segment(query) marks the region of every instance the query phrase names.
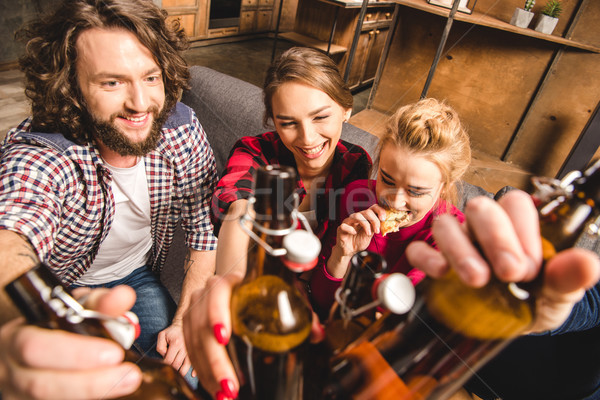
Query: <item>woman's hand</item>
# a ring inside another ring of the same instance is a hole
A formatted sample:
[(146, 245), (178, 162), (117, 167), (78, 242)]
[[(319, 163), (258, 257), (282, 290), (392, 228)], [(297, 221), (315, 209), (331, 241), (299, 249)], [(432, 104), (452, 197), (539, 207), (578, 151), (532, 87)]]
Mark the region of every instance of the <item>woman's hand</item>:
[(205, 288), (193, 293), (188, 311), (185, 315), (183, 325), (186, 344), (191, 361), (200, 383), (206, 391), (214, 394), (215, 398), (236, 398), (239, 390), (239, 383), (225, 346), (229, 342), (232, 330), (231, 329), (230, 299), (233, 287), (242, 280), (239, 275), (229, 274), (224, 276), (215, 276), (209, 279)]
[(380, 232), (381, 222), (386, 218), (386, 212), (379, 204), (375, 204), (368, 209), (354, 213), (344, 220), (337, 231), (337, 240), (336, 245), (341, 249), (344, 256), (351, 256), (367, 248), (374, 234)]
[[(58, 330), (49, 330), (25, 324), (22, 317), (8, 322), (0, 328), (0, 389), (4, 400), (21, 399), (91, 399), (120, 397), (131, 393), (139, 387), (142, 378), (140, 369), (132, 363), (124, 362), (124, 350), (116, 343), (110, 340), (76, 334)], [(135, 300), (135, 292), (129, 287), (120, 286), (111, 290), (101, 289), (90, 291), (86, 289), (79, 290), (79, 295), (84, 291), (89, 294), (86, 307), (113, 316), (121, 315), (130, 309)]]
[[(487, 283), (492, 272), (501, 280), (508, 282), (530, 281), (538, 274), (542, 265), (542, 250), (537, 211), (530, 196), (523, 192), (514, 190), (508, 193), (497, 202), (484, 197), (478, 197), (468, 202), (465, 210), (466, 224), (460, 225), (454, 218), (442, 216), (434, 223), (433, 234), (440, 251), (436, 251), (424, 242), (412, 242), (407, 249), (407, 255), (410, 263), (433, 277), (441, 277), (450, 267), (454, 269), (465, 283), (475, 287), (481, 287)], [(574, 248), (562, 251), (546, 263), (544, 271), (544, 281), (541, 293), (537, 300), (536, 321), (529, 332), (540, 332), (557, 328), (566, 320), (576, 302), (581, 299), (586, 289), (592, 287), (600, 278), (600, 262), (595, 252)], [(485, 258), (474, 245), (474, 240), (478, 244)]]
[(337, 278), (342, 278), (345, 274), (348, 268), (350, 258), (355, 254), (366, 249), (369, 245), (372, 239), (374, 234), (380, 232), (381, 222), (385, 220), (386, 214), (385, 210), (376, 203), (368, 209), (352, 214), (344, 220), (337, 230), (337, 235), (336, 244), (332, 250), (332, 253), (327, 263), (327, 270), (330, 275)]

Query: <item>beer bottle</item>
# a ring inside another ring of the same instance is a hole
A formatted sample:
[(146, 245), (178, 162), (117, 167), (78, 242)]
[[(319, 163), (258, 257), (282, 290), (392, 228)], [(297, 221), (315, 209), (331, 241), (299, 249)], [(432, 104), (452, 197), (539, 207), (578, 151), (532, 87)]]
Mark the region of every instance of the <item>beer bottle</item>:
[(135, 339), (136, 329), (131, 319), (138, 320), (132, 313), (128, 313), (128, 318), (122, 317), (114, 318), (95, 311), (85, 309), (77, 300), (73, 298), (69, 291), (46, 265), (39, 264), (7, 285), (5, 290), (13, 302), (26, 318), (28, 323), (51, 329), (59, 329), (83, 335), (99, 337), (114, 340), (125, 348), (125, 360), (135, 363), (142, 371), (143, 377), (141, 385), (135, 392), (120, 399), (137, 400), (184, 400), (199, 399), (180, 373), (171, 366), (157, 359), (142, 357), (129, 348)]
[(248, 203), (248, 211), (240, 220), (241, 227), (250, 236), (246, 274), (241, 283), (233, 289), (231, 300), (232, 336), (228, 349), (240, 382), (239, 399), (302, 399), (304, 358), (309, 343), (312, 321), (312, 311), (306, 299), (296, 287), (296, 273), (314, 268), (320, 249), (320, 241), (308, 230), (297, 229), (299, 219), (305, 222), (305, 227), (309, 230), (308, 224), (297, 211), (298, 197), (295, 192), (296, 176), (292, 168), (280, 166), (268, 166), (257, 169), (253, 193)]
[[(483, 288), (474, 288), (464, 285), (454, 272), (450, 272), (441, 279), (427, 278), (417, 286), (417, 301), (407, 318), (393, 329), (386, 330), (348, 349), (335, 360), (331, 378), (324, 391), (324, 397), (330, 399), (380, 399), (395, 398), (404, 400), (423, 399), (446, 399), (459, 389), (472, 374), (493, 357), (507, 344), (531, 325), (535, 317), (535, 296), (540, 287), (540, 277), (526, 287), (493, 279)], [(544, 256), (546, 261), (557, 252), (573, 246), (586, 227), (593, 226), (598, 217), (600, 196), (600, 161), (581, 174), (577, 172), (566, 177), (562, 182), (539, 179), (534, 182), (539, 189), (534, 196), (539, 214)]]
[(378, 254), (367, 251), (361, 251), (351, 258), (349, 269), (335, 295), (336, 300), (331, 308), (329, 317), (325, 324), (326, 342), (331, 354), (335, 354), (361, 335), (375, 320), (378, 312), (389, 310), (397, 314), (402, 314), (410, 310), (414, 302), (414, 289), (409, 278), (400, 273), (388, 274), (387, 264), (384, 258)]

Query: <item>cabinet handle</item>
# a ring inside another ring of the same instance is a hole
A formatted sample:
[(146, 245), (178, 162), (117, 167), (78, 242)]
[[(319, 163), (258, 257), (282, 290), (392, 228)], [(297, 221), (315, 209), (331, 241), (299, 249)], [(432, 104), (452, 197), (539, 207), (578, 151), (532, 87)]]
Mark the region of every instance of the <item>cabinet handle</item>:
[(389, 19), (391, 15), (389, 12), (385, 14), (386, 19)]
[(365, 19), (367, 21), (368, 21), (372, 18), (372, 14), (366, 14)]

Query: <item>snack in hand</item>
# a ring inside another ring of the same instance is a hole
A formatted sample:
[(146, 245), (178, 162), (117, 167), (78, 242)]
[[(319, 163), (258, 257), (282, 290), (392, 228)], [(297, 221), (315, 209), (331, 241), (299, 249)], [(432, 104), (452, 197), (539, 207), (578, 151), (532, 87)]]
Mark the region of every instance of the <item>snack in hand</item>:
[(396, 232), (400, 229), (400, 227), (406, 223), (410, 220), (410, 211), (401, 211), (386, 209), (386, 219), (381, 223), (380, 230), (382, 235), (385, 236), (389, 233)]

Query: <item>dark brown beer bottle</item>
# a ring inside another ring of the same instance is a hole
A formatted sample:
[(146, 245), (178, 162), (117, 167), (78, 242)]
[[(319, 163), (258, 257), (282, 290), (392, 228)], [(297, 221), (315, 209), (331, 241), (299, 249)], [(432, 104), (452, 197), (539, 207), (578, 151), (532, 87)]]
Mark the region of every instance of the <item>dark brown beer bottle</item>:
[(414, 302), (414, 289), (409, 278), (402, 274), (388, 274), (387, 263), (381, 255), (367, 251), (363, 251), (354, 255), (351, 259), (348, 271), (335, 295), (336, 300), (331, 308), (329, 317), (325, 324), (326, 343), (331, 354), (335, 354), (361, 335), (375, 321), (377, 313), (391, 309), (393, 313), (401, 314), (409, 311)]
[[(408, 317), (394, 328), (386, 330), (349, 348), (335, 360), (331, 379), (324, 391), (324, 397), (330, 399), (385, 399), (392, 398), (405, 400), (426, 399), (447, 399), (479, 368), (492, 358), (515, 337), (526, 330), (535, 318), (535, 295), (540, 283), (521, 287), (493, 279), (484, 287), (478, 289), (465, 286), (453, 272), (440, 279), (428, 278), (418, 285), (418, 299)], [(534, 195), (538, 208), (545, 260), (562, 250), (573, 246), (580, 234), (598, 218), (600, 195), (600, 161), (582, 174), (571, 175), (561, 182), (538, 181), (539, 191)]]
[[(79, 302), (72, 297), (69, 291), (51, 271), (45, 265), (41, 264), (22, 275), (6, 286), (5, 290), (16, 306), (26, 318), (29, 323), (50, 329), (57, 329), (88, 336), (94, 336), (113, 340), (120, 344), (127, 349), (133, 343), (135, 336), (135, 330), (130, 321), (124, 318), (113, 318), (94, 311), (85, 309)], [(135, 363), (142, 371), (143, 379), (140, 387), (133, 394), (120, 398), (131, 400), (182, 400), (199, 399), (182, 376), (172, 366), (152, 358), (140, 357), (134, 350), (125, 350), (125, 360)]]
[(295, 191), (296, 179), (295, 171), (289, 167), (267, 166), (257, 170), (255, 180), (253, 196), (249, 201), (249, 210), (239, 223), (250, 237), (245, 279), (233, 290), (231, 301), (232, 336), (229, 346), (229, 352), (240, 381), (239, 399), (277, 399), (288, 400), (302, 399), (304, 359), (310, 336), (312, 321), (312, 312), (306, 299), (296, 288), (296, 273), (315, 267), (321, 244), (313, 234), (298, 228), (297, 195)]

